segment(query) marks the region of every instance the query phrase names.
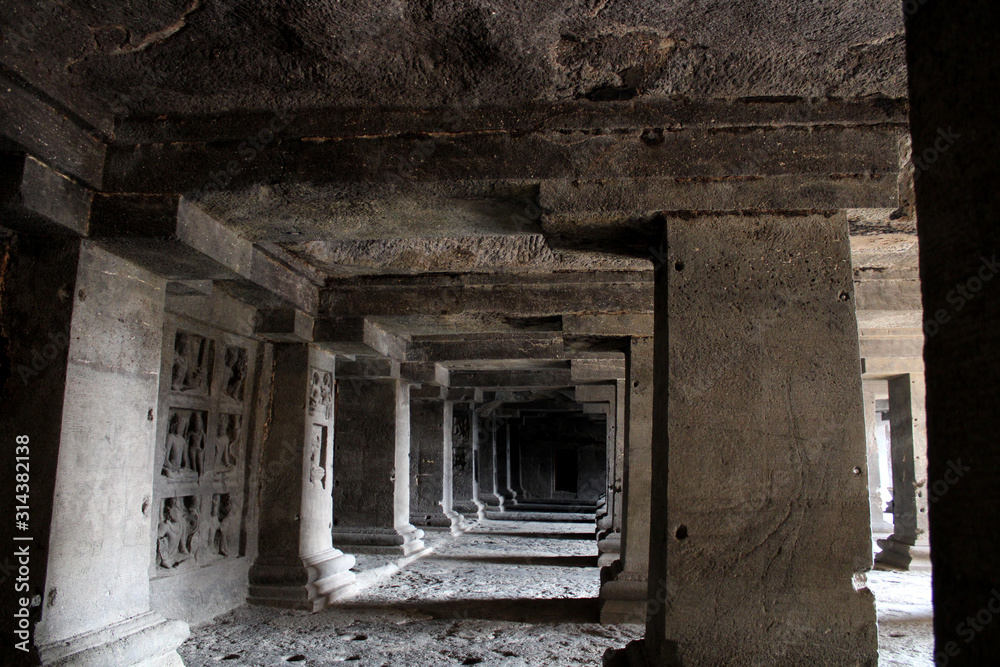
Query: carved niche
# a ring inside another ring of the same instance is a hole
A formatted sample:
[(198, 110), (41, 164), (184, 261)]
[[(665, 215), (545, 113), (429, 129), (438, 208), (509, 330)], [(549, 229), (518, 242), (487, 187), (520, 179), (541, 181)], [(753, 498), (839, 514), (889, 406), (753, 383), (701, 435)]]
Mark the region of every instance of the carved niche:
[(327, 420), (331, 419), (333, 415), (334, 385), (332, 372), (319, 370), (312, 368), (310, 375), (309, 404), (309, 415), (314, 416), (318, 414), (323, 418)]
[(224, 394), (229, 398), (236, 401), (242, 401), (247, 371), (247, 353), (244, 348), (235, 346), (227, 346), (224, 359), (221, 387)]
[[(254, 369), (250, 361), (256, 357), (255, 341), (193, 322), (179, 328), (180, 317), (168, 312), (165, 322), (165, 340), (173, 342), (172, 356), (165, 356), (161, 370), (160, 415), (166, 415), (166, 422), (161, 428), (159, 473), (154, 486), (154, 501), (159, 513), (155, 526), (151, 576), (168, 576), (241, 555), (245, 465)], [(322, 380), (320, 376), (319, 405), (323, 405)]]
[(185, 332), (177, 332), (175, 339), (174, 357), (171, 378), (171, 391), (202, 395), (207, 394), (211, 383), (212, 366), (214, 365), (214, 341), (205, 337)]

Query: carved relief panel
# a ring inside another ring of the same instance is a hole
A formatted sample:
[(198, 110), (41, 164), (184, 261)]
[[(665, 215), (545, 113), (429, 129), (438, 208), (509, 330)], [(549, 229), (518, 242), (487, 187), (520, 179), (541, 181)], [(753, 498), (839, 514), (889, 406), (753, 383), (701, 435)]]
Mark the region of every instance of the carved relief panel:
[(333, 372), (311, 367), (309, 375), (309, 400), (308, 415), (314, 420), (307, 435), (309, 447), (309, 482), (328, 490), (332, 479), (332, 461), (330, 435), (332, 431), (330, 424), (333, 417), (335, 386)]
[(154, 486), (154, 506), (157, 510), (152, 576), (166, 576), (241, 555), (241, 540), (244, 502), (244, 480), (246, 472), (249, 410), (257, 345), (255, 341), (169, 315), (166, 321), (158, 432), (158, 472)]

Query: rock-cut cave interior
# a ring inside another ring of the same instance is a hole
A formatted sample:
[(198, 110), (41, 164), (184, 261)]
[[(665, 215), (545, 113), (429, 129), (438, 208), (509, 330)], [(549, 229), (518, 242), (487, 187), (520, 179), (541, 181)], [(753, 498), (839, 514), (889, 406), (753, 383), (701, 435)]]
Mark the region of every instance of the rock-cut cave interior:
[(0, 0), (0, 601), (3, 666), (188, 667), (356, 664), (371, 667), (992, 666), (1000, 659), (1000, 445), (992, 422), (1000, 412), (1000, 61), (1000, 5), (986, 0), (155, 0)]

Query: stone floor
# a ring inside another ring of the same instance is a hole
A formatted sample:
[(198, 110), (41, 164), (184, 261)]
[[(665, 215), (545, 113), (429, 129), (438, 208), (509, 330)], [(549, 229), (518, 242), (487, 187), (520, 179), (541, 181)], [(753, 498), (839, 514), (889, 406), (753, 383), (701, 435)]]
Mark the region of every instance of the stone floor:
[[(348, 662), (362, 666), (401, 666), (480, 665), (487, 667), (600, 665), (605, 649), (623, 646), (644, 633), (640, 626), (602, 626), (596, 622), (598, 585), (597, 554), (590, 525), (575, 523), (521, 523), (487, 520), (456, 540), (443, 532), (429, 532), (427, 542), (434, 552), (388, 577), (396, 568), (387, 560), (369, 556), (358, 560), (363, 590), (349, 602), (316, 614), (245, 606), (217, 618), (213, 624), (193, 629), (191, 637), (179, 651), (188, 667), (235, 665), (271, 666), (294, 662), (318, 666)], [(873, 572), (869, 582), (879, 601), (881, 666), (931, 665), (930, 581), (929, 574)]]
[(929, 570), (909, 572), (875, 571), (869, 572), (869, 587), (876, 595), (879, 623), (880, 667), (930, 667), (934, 666), (933, 645), (931, 575)]

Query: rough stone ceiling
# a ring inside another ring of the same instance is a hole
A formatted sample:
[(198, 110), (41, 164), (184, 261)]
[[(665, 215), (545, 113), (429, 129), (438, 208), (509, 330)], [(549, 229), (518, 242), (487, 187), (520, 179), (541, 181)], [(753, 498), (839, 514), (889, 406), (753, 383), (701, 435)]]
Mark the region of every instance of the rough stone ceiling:
[(519, 106), (534, 102), (552, 103), (584, 98), (599, 100), (626, 99), (640, 95), (719, 99), (766, 96), (826, 97), (905, 96), (902, 6), (897, 0), (802, 1), (790, 0), (564, 0), (557, 2), (504, 1), (172, 0), (124, 3), (113, 0), (43, 0), (37, 3), (0, 1), (0, 22), (7, 36), (23, 25), (30, 25), (33, 41), (6, 38), (0, 45), (0, 58), (20, 76), (78, 110), (83, 117), (111, 107), (116, 115), (209, 114), (283, 108), (419, 108), (447, 106)]

